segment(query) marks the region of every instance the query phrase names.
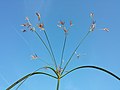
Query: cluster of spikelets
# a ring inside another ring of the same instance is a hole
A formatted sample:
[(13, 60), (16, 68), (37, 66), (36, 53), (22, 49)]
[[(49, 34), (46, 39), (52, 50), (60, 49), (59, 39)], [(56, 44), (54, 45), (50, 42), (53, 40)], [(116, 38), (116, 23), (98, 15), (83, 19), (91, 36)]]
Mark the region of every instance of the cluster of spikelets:
[[(60, 29), (64, 31), (65, 35), (62, 51), (61, 56), (61, 60), (59, 65), (58, 66), (53, 52), (52, 49), (47, 33), (45, 29), (44, 23), (41, 23), (41, 17), (39, 13), (37, 11), (36, 15), (39, 22), (35, 27), (31, 24), (30, 20), (27, 16), (25, 19), (26, 21), (27, 22), (21, 25), (22, 26), (26, 28), (21, 31), (24, 32), (30, 31), (35, 32), (35, 33), (41, 41), (47, 50), (49, 54), (54, 65), (51, 66), (48, 64), (49, 65), (38, 69), (33, 72), (28, 74), (17, 81), (7, 88), (6, 90), (9, 90), (18, 84), (19, 84), (17, 88), (15, 89), (18, 90), (19, 87), (30, 77), (36, 74), (42, 74), (56, 79), (57, 81), (57, 83), (56, 90), (59, 90), (60, 80), (67, 75), (72, 72), (79, 69), (86, 68), (93, 68), (99, 70), (100, 70), (107, 73), (117, 79), (120, 80), (120, 77), (119, 77), (111, 72), (103, 68), (95, 66), (87, 66), (89, 65), (79, 66), (77, 67), (67, 71), (67, 72), (65, 71), (67, 66), (69, 65), (70, 61), (71, 61), (73, 56), (76, 55), (78, 59), (80, 56), (81, 55), (76, 52), (82, 43), (88, 35), (89, 33), (94, 31), (96, 28), (96, 22), (94, 18), (94, 13), (90, 13), (91, 22), (89, 30), (85, 35), (78, 43), (78, 44), (75, 48), (70, 56), (64, 65), (65, 66), (62, 66), (63, 62), (64, 53), (65, 49), (66, 41), (68, 34), (66, 33), (68, 33), (70, 29), (73, 25), (72, 21), (69, 22), (69, 27), (68, 29), (65, 25), (65, 22), (63, 21), (59, 21), (57, 25)], [(43, 31), (47, 40), (47, 45), (42, 38), (36, 30), (38, 28)], [(53, 74), (45, 72), (39, 72), (40, 69), (49, 69), (53, 71), (55, 73)], [(33, 55), (31, 55), (31, 58), (35, 60), (39, 58), (39, 57), (36, 53)], [(103, 29), (99, 29), (107, 32), (109, 32), (109, 29), (107, 28), (101, 28)]]
[[(36, 29), (34, 26), (33, 27), (28, 17), (25, 18), (25, 19), (27, 22), (23, 24), (21, 24), (21, 26), (26, 27), (26, 28), (21, 31), (23, 32), (27, 32), (27, 30), (32, 31), (32, 32), (37, 30)], [(73, 25), (72, 21), (70, 19), (69, 25), (71, 26), (68, 28), (66, 28), (65, 23), (65, 21), (59, 21), (57, 25), (57, 27), (58, 27), (66, 33), (64, 34), (68, 33), (68, 32)], [(96, 26), (96, 22), (94, 18), (94, 13), (92, 12), (90, 13), (90, 17), (92, 21), (92, 22), (90, 26), (90, 30), (89, 28), (90, 32), (95, 30)], [(40, 22), (40, 23), (36, 25), (38, 29), (39, 28), (41, 30), (45, 30), (44, 25), (44, 23), (42, 23)], [(40, 13), (36, 12), (36, 15), (39, 22), (41, 19), (41, 17)], [(32, 57), (30, 58), (34, 59), (38, 59), (38, 58), (37, 54), (35, 54), (30, 56)], [(109, 32), (109, 29), (107, 28), (103, 28), (99, 30), (103, 30)], [(77, 55), (76, 52), (74, 53), (78, 56), (76, 57), (79, 57), (78, 53)]]
[[(20, 26), (22, 26), (26, 27), (31, 31), (35, 31), (35, 27), (33, 27), (28, 17), (25, 18), (26, 21), (28, 21)], [(90, 31), (94, 31), (94, 30), (96, 26), (96, 21), (94, 19), (94, 12), (93, 14), (91, 11), (90, 16), (92, 20), (92, 22), (90, 26)], [(65, 30), (63, 31), (67, 33), (68, 32), (70, 28), (66, 29), (65, 24), (65, 22), (63, 21), (59, 21), (57, 25), (57, 26), (63, 30)], [(41, 29), (41, 30), (45, 30), (44, 25), (44, 23), (41, 23), (37, 24), (37, 27)], [(41, 18), (40, 13), (37, 12), (36, 15), (38, 19), (39, 22)], [(107, 28), (102, 28), (101, 30), (107, 31), (108, 33), (109, 29)], [(70, 27), (74, 26), (73, 25), (72, 21), (70, 21)], [(22, 31), (22, 32), (26, 32), (28, 30), (25, 29), (23, 30)]]
[[(35, 27), (33, 27), (28, 17), (25, 18), (26, 21), (28, 21), (20, 26), (28, 27), (26, 28), (29, 29), (31, 31), (35, 31)], [(41, 28), (39, 29), (44, 30), (44, 24), (42, 23), (38, 24), (37, 23), (38, 28)], [(41, 14), (37, 13), (36, 14), (38, 18), (38, 21), (40, 21), (41, 16), (39, 15)], [(26, 32), (28, 30), (25, 29), (23, 30), (22, 31), (22, 32)]]

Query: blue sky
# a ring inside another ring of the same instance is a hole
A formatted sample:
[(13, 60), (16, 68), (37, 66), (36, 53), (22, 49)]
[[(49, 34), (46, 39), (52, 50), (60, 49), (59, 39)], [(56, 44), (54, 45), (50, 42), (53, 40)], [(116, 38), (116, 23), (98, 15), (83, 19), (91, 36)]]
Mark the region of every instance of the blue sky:
[[(95, 16), (96, 23), (96, 27), (95, 31), (91, 33), (85, 40), (77, 51), (81, 55), (79, 59), (74, 55), (72, 60), (67, 69), (68, 70), (78, 66), (85, 65), (92, 65), (99, 66), (111, 71), (120, 77), (120, 47), (119, 49), (120, 43), (119, 41), (120, 37), (119, 23), (120, 19), (120, 10), (119, 12), (120, 4), (119, 6), (120, 0), (90, 0), (92, 1), (84, 0), (35, 0), (9, 0), (11, 1), (5, 0), (1, 0), (0, 3), (0, 32), (1, 30), (0, 37), (0, 90), (4, 90), (10, 85), (20, 78), (29, 73), (32, 72), (40, 67), (43, 67), (45, 64), (39, 60), (45, 60), (46, 62), (51, 63), (49, 55), (47, 51), (41, 42), (37, 38), (34, 33), (30, 32), (22, 33), (21, 31), (22, 27), (20, 25), (25, 22), (25, 18), (27, 15), (35, 26), (37, 22), (37, 18), (35, 15), (36, 12), (40, 12), (42, 22), (44, 22), (46, 30), (49, 36), (56, 58), (56, 59), (59, 64), (62, 47), (64, 36), (64, 32), (56, 26), (59, 20), (64, 20), (67, 27), (69, 25), (69, 21), (72, 20), (74, 25), (68, 34), (67, 44), (66, 45), (64, 61), (67, 61), (78, 42), (85, 34), (89, 29), (91, 21), (89, 14), (90, 12), (94, 12)], [(120, 90), (120, 82), (114, 78), (107, 74), (93, 69), (82, 69), (70, 74), (61, 80), (60, 90)], [(56, 84), (56, 80), (45, 76), (36, 75), (27, 80), (20, 88), (19, 90), (55, 90)], [(41, 58), (38, 60), (31, 60), (31, 54), (36, 53)], [(109, 33), (99, 29), (107, 27), (110, 29)], [(38, 30), (38, 31), (45, 41), (46, 41), (42, 31)], [(43, 70), (42, 71), (48, 72), (50, 71)]]

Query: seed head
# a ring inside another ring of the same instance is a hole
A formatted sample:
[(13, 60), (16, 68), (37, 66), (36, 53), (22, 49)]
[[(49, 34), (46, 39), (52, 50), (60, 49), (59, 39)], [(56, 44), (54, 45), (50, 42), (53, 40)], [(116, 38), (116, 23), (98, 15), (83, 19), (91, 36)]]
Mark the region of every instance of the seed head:
[(35, 55), (31, 55), (32, 60), (38, 59), (38, 58), (37, 54), (33, 54)]
[(37, 11), (36, 15), (37, 15), (39, 22), (41, 17), (40, 15)]
[(25, 28), (23, 31), (22, 29), (22, 32), (26, 32)]
[(102, 30), (109, 32), (109, 29), (107, 28), (103, 28)]
[(96, 26), (96, 25), (95, 21), (93, 21), (90, 27), (90, 31), (94, 31), (94, 30)]
[(27, 17), (26, 16), (25, 20), (29, 21), (29, 18)]
[(94, 13), (92, 12), (91, 11), (90, 16), (93, 20), (94, 16)]
[(41, 23), (38, 25), (38, 29), (39, 28), (42, 30), (46, 30), (44, 29), (44, 25), (45, 24)]
[(73, 26), (73, 24), (71, 20), (70, 22), (70, 26)]
[(64, 25), (66, 23), (63, 21), (58, 22), (62, 25)]

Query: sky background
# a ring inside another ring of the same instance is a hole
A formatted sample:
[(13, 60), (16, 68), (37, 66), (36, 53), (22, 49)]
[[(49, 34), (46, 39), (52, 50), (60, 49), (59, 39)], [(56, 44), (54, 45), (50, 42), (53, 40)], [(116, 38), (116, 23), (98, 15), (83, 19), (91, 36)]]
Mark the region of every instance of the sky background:
[[(120, 77), (120, 32), (119, 28), (120, 24), (120, 9), (119, 11), (120, 5), (119, 6), (120, 0), (61, 0), (4, 0), (0, 0), (0, 90), (4, 90), (13, 83), (25, 75), (41, 67), (46, 66), (41, 60), (43, 60), (51, 64), (51, 60), (47, 51), (43, 45), (38, 39), (33, 32), (28, 31), (25, 33), (21, 32), (22, 28), (23, 27), (19, 26), (25, 22), (25, 17), (27, 16), (31, 19), (32, 24), (36, 26), (37, 22), (37, 18), (35, 14), (36, 12), (40, 12), (41, 16), (41, 21), (45, 24), (45, 28), (49, 36), (50, 41), (52, 45), (55, 56), (58, 63), (60, 62), (61, 53), (63, 42), (64, 36), (64, 32), (57, 27), (58, 20), (64, 20), (67, 27), (69, 27), (69, 21), (72, 20), (74, 25), (69, 32), (64, 56), (64, 64), (68, 59), (77, 44), (89, 29), (91, 23), (90, 12), (94, 12), (95, 16), (96, 23), (96, 27), (95, 31), (90, 33), (88, 37), (85, 40), (77, 51), (81, 55), (79, 59), (74, 55), (72, 60), (67, 69), (68, 70), (78, 66), (85, 65), (93, 65), (101, 67), (109, 70)], [(70, 74), (61, 80), (60, 90), (120, 90), (120, 82), (116, 79), (109, 75), (103, 72), (97, 70), (91, 69), (82, 69), (74, 72)], [(55, 90), (56, 86), (56, 80), (42, 75), (36, 75), (27, 80), (18, 90)], [(40, 60), (35, 60), (31, 60), (31, 54), (36, 53), (40, 58)], [(110, 28), (110, 32), (106, 32), (99, 29), (106, 27)], [(46, 40), (43, 32), (38, 29), (37, 30), (46, 42)], [(42, 70), (40, 71), (51, 72), (46, 70)], [(11, 89), (15, 90), (15, 88)]]

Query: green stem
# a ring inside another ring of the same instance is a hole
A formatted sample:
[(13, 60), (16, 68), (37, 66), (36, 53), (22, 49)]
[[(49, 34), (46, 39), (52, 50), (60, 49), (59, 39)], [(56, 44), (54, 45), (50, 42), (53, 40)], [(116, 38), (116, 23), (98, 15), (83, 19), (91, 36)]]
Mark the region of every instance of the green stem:
[(60, 77), (62, 78), (68, 74), (76, 70), (84, 68), (92, 68), (100, 70), (105, 72), (106, 73), (107, 73), (117, 79), (120, 80), (120, 77), (117, 76), (111, 72), (105, 69), (95, 66), (82, 66), (75, 68), (69, 71)]
[[(39, 68), (38, 69), (33, 72), (35, 72), (39, 71), (41, 69), (46, 68), (52, 70), (57, 76), (58, 78), (58, 75), (55, 70), (51, 67), (47, 66), (49, 67), (45, 67)], [(18, 88), (29, 78), (24, 79), (21, 83), (20, 83), (16, 89), (17, 90), (18, 90)]]
[(61, 58), (60, 67), (61, 69), (63, 62), (63, 57), (65, 48), (67, 36), (67, 34), (65, 34), (65, 37), (63, 46)]
[(6, 89), (7, 90), (9, 90), (22, 81), (26, 79), (31, 76), (35, 75), (36, 74), (41, 74), (49, 76), (56, 79), (58, 78), (54, 76), (47, 73), (41, 72), (34, 72), (32, 73), (31, 73), (25, 76), (17, 81)]
[(53, 51), (51, 45), (47, 34), (45, 30), (44, 29), (44, 33), (48, 42), (51, 52), (51, 53), (53, 57), (54, 64), (56, 68), (57, 71), (57, 65)]
[(59, 90), (60, 80), (59, 78), (57, 81), (57, 86), (56, 90)]
[[(48, 47), (41, 37), (37, 32), (38, 31), (34, 31), (35, 33), (42, 42), (44, 46), (45, 46), (47, 50), (50, 55), (53, 62), (54, 64), (54, 59), (51, 52), (50, 51)], [(55, 66), (56, 68), (56, 65)]]
[(25, 79), (19, 84), (15, 90), (18, 90), (23, 83), (27, 80), (27, 78)]
[(51, 69), (57, 76), (58, 78), (59, 76), (55, 70), (51, 67), (45, 67)]
[(64, 71), (71, 60), (74, 54), (79, 47), (88, 35), (90, 32), (89, 30), (87, 33), (79, 43), (73, 52), (69, 59), (64, 67), (62, 72), (61, 73), (62, 75)]

